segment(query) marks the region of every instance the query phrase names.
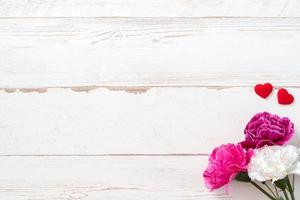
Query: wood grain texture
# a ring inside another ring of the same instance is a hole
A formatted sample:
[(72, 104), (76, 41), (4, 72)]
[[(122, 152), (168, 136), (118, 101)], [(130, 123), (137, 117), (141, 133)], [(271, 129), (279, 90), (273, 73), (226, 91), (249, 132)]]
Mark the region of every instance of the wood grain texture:
[[(299, 64), (300, 40), (300, 2), (295, 0), (96, 0), (0, 0), (0, 156), (0, 199), (9, 200), (165, 200), (241, 200), (266, 199), (258, 191), (246, 184), (232, 184), (229, 197), (221, 190), (210, 194), (204, 186), (201, 175), (207, 164), (208, 155), (215, 146), (229, 142), (237, 142), (243, 139), (243, 130), (246, 123), (256, 112), (267, 111), (290, 117), (295, 123), (296, 133), (300, 130), (299, 122), (300, 76)], [(295, 103), (290, 106), (279, 106), (276, 101), (276, 91), (266, 100), (256, 97), (252, 88), (255, 83), (270, 81), (278, 87), (286, 86), (295, 97)], [(292, 142), (297, 145), (297, 135)], [(300, 197), (298, 190), (295, 197)]]
[(105, 86), (113, 85), (122, 86), (134, 85), (171, 86), (197, 86), (210, 85), (249, 86), (257, 82), (269, 80), (276, 84), (295, 86), (300, 84), (300, 74), (298, 66), (300, 62), (298, 54), (300, 50), (300, 18), (282, 18), (278, 19), (242, 18), (221, 19), (207, 18), (203, 19), (171, 18), (136, 18), (132, 19), (124, 18), (52, 19), (0, 19), (0, 87), (39, 87), (84, 86), (90, 85)]
[(112, 0), (108, 1), (102, 0), (32, 0), (28, 1), (10, 0), (2, 0), (0, 5), (0, 16), (3, 17), (104, 17), (114, 17), (118, 16), (133, 17), (221, 17), (219, 16), (233, 17), (300, 17), (300, 3), (296, 0), (278, 0), (274, 1), (268, 0), (261, 0), (257, 1), (253, 0), (242, 0), (238, 1), (230, 0), (160, 0), (142, 0), (144, 1), (136, 0)]
[[(77, 199), (90, 200), (97, 200), (101, 199), (110, 200), (125, 200), (123, 199), (138, 200), (142, 199), (149, 200), (155, 200), (159, 199), (170, 200), (178, 199), (183, 200), (215, 200), (219, 199), (228, 200), (236, 200), (240, 199), (247, 200), (259, 199), (264, 200), (266, 198), (250, 185), (242, 183), (233, 183), (230, 188), (230, 195), (225, 195), (223, 188), (210, 194), (203, 184), (201, 175), (207, 164), (207, 157), (200, 157), (194, 156), (182, 157), (178, 156), (172, 157), (167, 156), (155, 157), (148, 156), (128, 157), (124, 156), (120, 157), (81, 157), (73, 156), (71, 157), (0, 157), (1, 161), (0, 169), (1, 173), (0, 180), (0, 198), (7, 200), (22, 200), (26, 199), (39, 200), (73, 200)], [(300, 195), (299, 190), (296, 190), (296, 198)], [(300, 185), (298, 179), (296, 185)]]
[(46, 93), (26, 92), (18, 92), (8, 93), (3, 90), (0, 94), (0, 105), (2, 105), (0, 119), (0, 155), (70, 155), (127, 154), (208, 154), (215, 146), (230, 142), (240, 142), (243, 138), (243, 130), (247, 122), (256, 112), (267, 111), (290, 117), (294, 121), (298, 132), (300, 118), (297, 110), (299, 110), (300, 89), (290, 89), (296, 100), (292, 106), (281, 106), (277, 103), (275, 90), (269, 100), (263, 100), (254, 93), (253, 88), (236, 88), (218, 89), (196, 88), (191, 87), (183, 88), (167, 88), (151, 88), (137, 94), (129, 92), (101, 88), (87, 92), (76, 92), (65, 89), (49, 89)]

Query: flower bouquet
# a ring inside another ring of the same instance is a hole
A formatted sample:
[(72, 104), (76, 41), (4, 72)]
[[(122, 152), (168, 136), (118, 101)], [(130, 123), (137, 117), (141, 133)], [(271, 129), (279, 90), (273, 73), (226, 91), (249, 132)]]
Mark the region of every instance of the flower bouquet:
[(294, 189), (295, 174), (300, 175), (299, 149), (291, 145), (285, 145), (291, 138), (294, 134), (294, 124), (286, 117), (280, 118), (279, 116), (266, 112), (255, 114), (255, 116), (248, 122), (244, 131), (245, 135), (245, 140), (237, 144), (225, 144), (215, 148), (209, 158), (209, 163), (203, 174), (205, 184), (211, 191), (218, 188), (225, 186), (226, 193), (228, 193), (228, 185), (233, 180), (247, 182), (251, 184), (267, 196), (270, 200), (295, 200)]

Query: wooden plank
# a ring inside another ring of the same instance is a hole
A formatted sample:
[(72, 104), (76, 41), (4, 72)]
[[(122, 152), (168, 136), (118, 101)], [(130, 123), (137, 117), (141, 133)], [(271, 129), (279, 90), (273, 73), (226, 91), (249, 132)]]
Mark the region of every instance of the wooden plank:
[[(157, 157), (145, 156), (147, 157), (137, 157), (133, 156), (127, 157), (78, 157), (1, 157), (0, 198), (8, 200), (41, 199), (77, 199), (94, 200), (98, 199), (113, 200), (125, 199), (138, 200), (142, 199), (153, 200), (162, 199), (169, 200), (177, 199), (196, 200), (241, 199), (245, 200), (260, 199), (267, 199), (250, 185), (243, 183), (238, 184), (234, 182), (230, 187), (230, 193), (228, 197), (222, 189), (213, 193), (209, 193), (203, 184), (201, 175), (207, 163), (207, 157), (177, 157), (179, 156), (171, 157), (167, 156)], [(296, 197), (300, 195), (299, 190), (296, 190)], [(299, 178), (296, 183), (299, 184)]]
[(209, 154), (213, 147), (224, 143), (241, 141), (243, 137), (243, 130), (247, 122), (256, 112), (267, 111), (290, 117), (295, 123), (297, 131), (299, 128), (300, 115), (295, 111), (299, 109), (300, 88), (289, 89), (297, 101), (291, 106), (281, 106), (277, 104), (275, 91), (268, 100), (261, 99), (254, 93), (252, 88), (220, 88), (212, 89), (192, 87), (180, 88), (142, 88), (134, 90), (129, 90), (118, 88), (100, 88), (86, 92), (75, 92), (68, 89), (50, 89), (37, 93), (29, 90), (1, 92), (0, 97), (1, 112), (0, 119), (0, 155), (67, 155), (146, 154)]
[(28, 1), (11, 0), (7, 1), (1, 1), (0, 14), (1, 17), (105, 17), (114, 17), (118, 16), (135, 17), (218, 17), (222, 16), (237, 17), (276, 17), (280, 16), (285, 17), (300, 17), (300, 3), (296, 0), (278, 0), (274, 1), (266, 0), (255, 1), (251, 0), (241, 0), (237, 1), (227, 0), (191, 0), (187, 1), (179, 0), (142, 0), (128, 0), (125, 2), (122, 0), (112, 0), (108, 1), (102, 0), (35, 0)]
[(300, 49), (300, 18), (260, 19), (256, 18), (250, 19), (244, 18), (220, 19), (208, 18), (202, 19), (172, 18), (154, 19), (156, 18), (133, 19), (121, 18), (49, 19), (0, 19), (0, 87), (47, 87), (96, 85), (101, 86), (141, 86), (145, 85), (156, 86), (166, 85), (171, 86), (208, 86), (212, 85), (243, 86), (249, 86), (257, 82), (269, 80), (276, 84), (295, 86), (300, 85), (300, 72), (298, 67), (300, 60), (298, 53)]

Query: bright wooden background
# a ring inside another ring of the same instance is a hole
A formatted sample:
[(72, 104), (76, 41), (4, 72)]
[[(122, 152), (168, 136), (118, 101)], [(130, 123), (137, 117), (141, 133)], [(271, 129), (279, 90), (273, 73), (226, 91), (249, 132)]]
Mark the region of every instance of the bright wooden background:
[[(11, 200), (176, 200), (243, 200), (266, 199), (248, 184), (232, 184), (229, 197), (221, 190), (210, 194), (203, 184), (202, 173), (207, 163), (207, 156), (214, 146), (229, 142), (237, 142), (243, 139), (243, 129), (246, 122), (257, 112), (264, 110), (291, 117), (296, 124), (296, 131), (300, 131), (300, 67), (300, 1), (296, 0), (92, 0), (4, 0), (0, 2), (0, 148), (0, 199)], [(294, 95), (297, 101), (291, 106), (281, 106), (276, 103), (276, 91), (266, 101), (258, 97), (253, 92), (254, 83), (270, 81), (277, 87), (286, 86)], [(300, 197), (299, 189), (296, 196)]]

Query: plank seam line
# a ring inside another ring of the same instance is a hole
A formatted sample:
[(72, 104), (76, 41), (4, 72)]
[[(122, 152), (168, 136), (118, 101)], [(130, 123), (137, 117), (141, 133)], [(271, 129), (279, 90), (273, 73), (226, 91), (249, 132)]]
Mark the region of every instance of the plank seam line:
[(184, 17), (170, 17), (164, 16), (146, 17), (140, 17), (134, 16), (130, 17), (126, 16), (105, 16), (77, 17), (68, 17), (64, 16), (50, 17), (41, 17), (43, 16), (35, 17), (25, 17), (17, 16), (13, 16), (11, 17), (0, 17), (0, 19), (300, 19), (300, 17), (282, 17), (278, 16), (266, 17), (261, 17), (241, 16), (220, 16), (192, 17), (182, 16)]
[(200, 153), (175, 153), (173, 154), (4, 154), (0, 155), (0, 157), (172, 157), (179, 156), (183, 157), (202, 156), (207, 156), (210, 154)]
[[(67, 86), (55, 87), (28, 87), (24, 88), (10, 87), (4, 87), (0, 88), (0, 92), (2, 90), (7, 93), (16, 93), (14, 92), (30, 93), (34, 92), (39, 93), (47, 93), (49, 88), (50, 89), (69, 89), (73, 91), (74, 92), (84, 92), (88, 93), (91, 91), (96, 90), (102, 88), (107, 89), (111, 91), (125, 91), (125, 92), (137, 94), (146, 92), (152, 88), (205, 88), (209, 89), (220, 90), (234, 88), (251, 88), (255, 85), (244, 85), (236, 86), (230, 85), (226, 86), (216, 85), (185, 85), (181, 84), (175, 85), (176, 84), (172, 85), (145, 85), (141, 86), (137, 85), (127, 86), (98, 86), (94, 85), (84, 86), (73, 86), (65, 87)], [(274, 86), (275, 89), (278, 89), (282, 87), (291, 88), (296, 88), (294, 89), (300, 88), (300, 86), (288, 86), (282, 85), (280, 86)]]

